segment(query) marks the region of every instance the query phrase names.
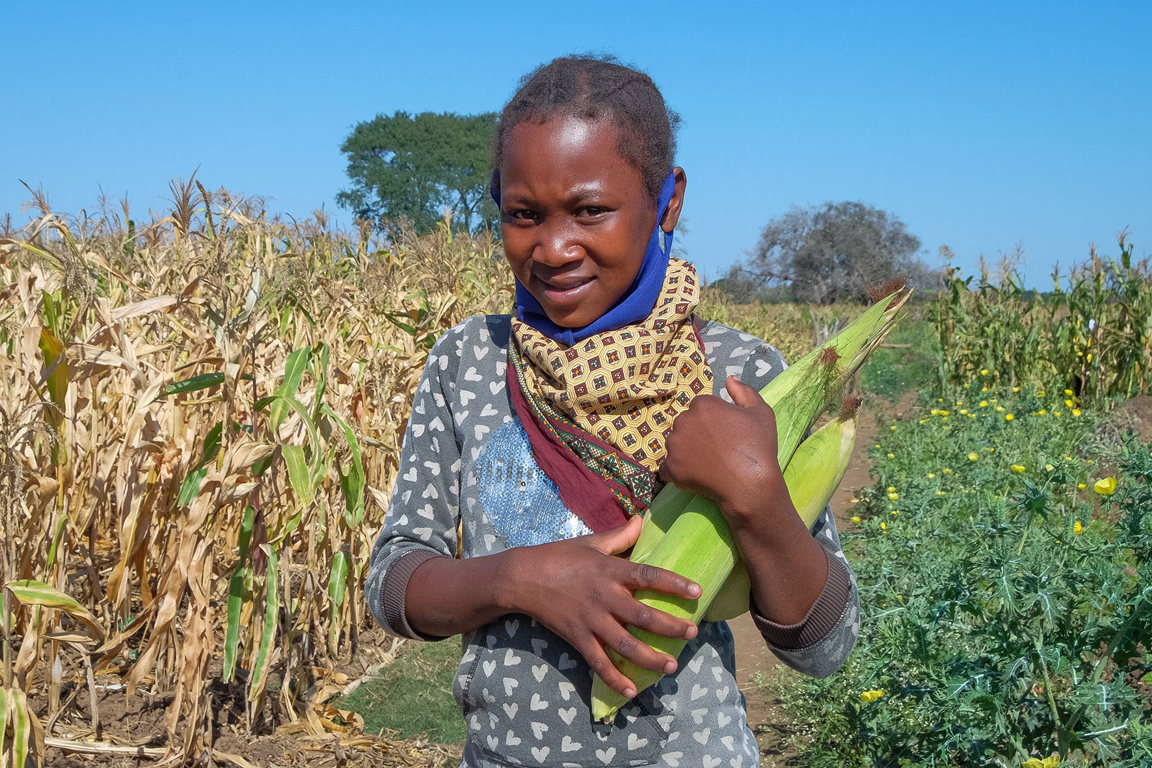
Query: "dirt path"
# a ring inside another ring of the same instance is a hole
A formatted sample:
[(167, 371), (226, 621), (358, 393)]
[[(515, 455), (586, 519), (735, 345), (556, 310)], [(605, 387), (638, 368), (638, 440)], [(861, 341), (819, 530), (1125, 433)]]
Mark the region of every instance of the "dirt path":
[[(770, 681), (780, 676), (796, 674), (780, 663), (766, 647), (750, 616), (746, 614), (729, 623), (736, 643), (737, 681), (747, 700), (749, 723), (756, 735), (761, 751), (761, 764), (764, 768), (782, 766), (789, 755), (790, 720), (783, 711), (781, 702), (775, 695)], [(867, 453), (879, 433), (892, 418), (904, 418), (916, 402), (915, 393), (909, 393), (896, 403), (877, 398), (865, 403), (858, 425), (857, 439), (850, 465), (832, 502), (838, 529), (842, 531), (852, 529), (850, 519), (856, 491), (873, 484)], [(754, 681), (758, 676), (769, 685), (759, 685)]]

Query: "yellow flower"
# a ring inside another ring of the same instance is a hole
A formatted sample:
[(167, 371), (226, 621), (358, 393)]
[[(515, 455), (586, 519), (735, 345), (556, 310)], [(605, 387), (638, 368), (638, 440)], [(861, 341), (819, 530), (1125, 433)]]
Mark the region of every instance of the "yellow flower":
[(1045, 465), (1045, 469), (1050, 472), (1054, 470), (1056, 468), (1050, 463), (1049, 463)]
[(1070, 397), (1074, 395), (1074, 392), (1070, 389), (1064, 389), (1064, 393), (1065, 395)]
[(883, 531), (886, 531), (887, 529), (886, 523), (881, 521), (880, 526)]
[(899, 499), (899, 494), (893, 491), (894, 492), (889, 492), (888, 495), (889, 500), (890, 500), (894, 501)]
[(1006, 409), (1002, 406), (996, 406), (995, 410), (998, 412), (1004, 412), (1005, 410)]
[(1005, 416), (1005, 420), (1010, 422), (1014, 420), (1014, 415), (1011, 413), (1007, 413)]
[(1085, 483), (1081, 482), (1082, 483), (1078, 483), (1078, 489), (1084, 489), (1087, 487)]
[(935, 473), (931, 472), (927, 473), (927, 479), (933, 479), (936, 477)]
[(887, 456), (887, 458), (892, 459), (896, 458), (895, 457), (894, 453), (888, 453)]
[(1077, 408), (1073, 408), (1071, 412), (1074, 417), (1077, 417), (1081, 416), (1081, 410)]
[(1074, 530), (1073, 528), (1074, 533), (1079, 535), (1083, 533), (1083, 525), (1081, 521), (1077, 520), (1074, 524)]
[(979, 457), (977, 453), (975, 452), (969, 452), (968, 457), (971, 462), (975, 462), (977, 461)]
[(1071, 399), (1067, 399), (1064, 401), (1067, 408), (1074, 408), (1074, 404)]
[(889, 493), (895, 492), (897, 489), (893, 486), (888, 486), (886, 490)]
[(1026, 468), (1024, 465), (1014, 464), (1010, 466), (1012, 471), (1017, 474), (1021, 474), (1025, 472)]
[(850, 521), (854, 524), (859, 524), (861, 521), (861, 517), (859, 516), (851, 516)]
[(1013, 393), (1019, 393), (1022, 387), (1018, 386), (1014, 386), (1012, 389)]
[(958, 412), (962, 415), (966, 415), (969, 413), (968, 409), (964, 408), (963, 408)]
[(942, 471), (943, 474), (951, 474), (952, 470), (949, 468), (944, 468)]
[(886, 695), (884, 689), (874, 689), (865, 691), (860, 696), (861, 702), (870, 703)]
[(1094, 485), (1094, 489), (1099, 495), (1110, 496), (1115, 492), (1116, 482), (1113, 477), (1106, 477), (1097, 481)]
[(898, 427), (894, 424), (890, 426), (890, 430), (895, 431), (897, 428)]
[(1041, 409), (1035, 413), (1038, 415), (1045, 415), (1047, 414), (1047, 410), (1045, 409)]
[(1060, 762), (1060, 758), (1057, 754), (1043, 759), (1035, 758), (1030, 758), (1022, 762), (1022, 768), (1058, 768)]
[(935, 492), (937, 496), (941, 496), (946, 495), (946, 491), (938, 490)]
[(978, 407), (985, 408), (989, 405), (987, 400), (981, 400)]
[(1040, 398), (1044, 398), (1046, 395), (1045, 391), (1041, 390), (1038, 394), (1037, 396)]

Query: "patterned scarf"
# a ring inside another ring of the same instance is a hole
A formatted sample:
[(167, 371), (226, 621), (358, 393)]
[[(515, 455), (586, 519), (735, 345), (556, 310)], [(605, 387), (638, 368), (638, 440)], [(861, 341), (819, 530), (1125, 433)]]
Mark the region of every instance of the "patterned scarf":
[(626, 514), (645, 510), (657, 489), (655, 474), (666, 454), (665, 439), (677, 415), (686, 409), (694, 395), (711, 390), (713, 375), (705, 359), (702, 342), (691, 319), (699, 300), (699, 284), (693, 266), (674, 257), (669, 264), (655, 307), (641, 322), (592, 335), (569, 347), (515, 318), (512, 322), (514, 342), (509, 364), (535, 419), (551, 438), (564, 444), (585, 466), (603, 479)]

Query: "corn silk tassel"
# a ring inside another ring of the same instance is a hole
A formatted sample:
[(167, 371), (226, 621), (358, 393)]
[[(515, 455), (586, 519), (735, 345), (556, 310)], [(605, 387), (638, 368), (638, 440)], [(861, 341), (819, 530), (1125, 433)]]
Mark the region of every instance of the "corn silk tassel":
[[(717, 506), (710, 500), (669, 485), (654, 499), (630, 559), (674, 571), (700, 584), (702, 595), (693, 601), (647, 591), (636, 592), (637, 599), (651, 607), (696, 623), (702, 619), (738, 564), (738, 557), (729, 526)], [(842, 389), (890, 331), (912, 290), (902, 285), (886, 295), (841, 332), (775, 377), (759, 393), (775, 412), (778, 437), (778, 460), (785, 473), (803, 440), (823, 411), (837, 399)], [(592, 719), (609, 723), (628, 700), (595, 676), (592, 689)], [(845, 439), (842, 433), (839, 440), (820, 438), (812, 450), (827, 451), (805, 461), (825, 475), (836, 474)], [(608, 650), (614, 665), (633, 682), (638, 694), (657, 682), (664, 674), (645, 669)], [(688, 640), (657, 635), (629, 626), (630, 633), (652, 647), (677, 658)], [(807, 480), (797, 486), (796, 494), (808, 493)], [(832, 494), (818, 503), (817, 517)], [(721, 613), (730, 613), (736, 607), (723, 605)], [(747, 588), (742, 611), (747, 609)], [(848, 419), (831, 422), (847, 424)]]

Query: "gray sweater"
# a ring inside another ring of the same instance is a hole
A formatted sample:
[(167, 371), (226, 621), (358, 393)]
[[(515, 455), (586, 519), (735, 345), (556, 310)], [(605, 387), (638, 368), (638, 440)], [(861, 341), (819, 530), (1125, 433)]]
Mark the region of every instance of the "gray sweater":
[[(372, 555), (366, 588), (370, 609), (384, 628), (400, 636), (419, 638), (406, 621), (404, 599), (409, 576), (430, 557), (473, 557), (592, 533), (562, 502), (554, 483), (537, 467), (526, 435), (513, 410), (505, 381), (510, 327), (509, 316), (473, 316), (443, 335), (432, 350), (415, 396), (388, 514)], [(679, 658), (679, 669), (633, 699), (610, 725), (593, 723), (590, 712), (592, 674), (584, 660), (567, 642), (526, 615), (509, 615), (467, 634), (453, 692), (467, 723), (468, 737), (462, 765), (479, 768), (490, 766), (757, 766), (759, 749), (746, 720), (744, 696), (736, 686), (733, 638), (725, 622), (704, 623)], [(831, 511), (826, 509), (812, 531), (829, 556), (829, 576), (822, 594), (804, 622), (785, 628), (753, 614), (770, 648), (788, 665), (808, 675), (827, 676), (843, 665), (859, 634), (859, 607), (855, 581), (841, 551)], [(719, 396), (727, 398), (723, 382), (731, 374), (759, 390), (786, 366), (778, 351), (762, 341), (718, 323), (704, 323), (701, 332)]]

